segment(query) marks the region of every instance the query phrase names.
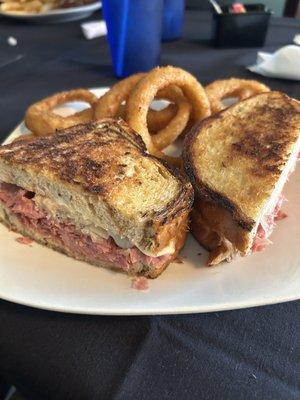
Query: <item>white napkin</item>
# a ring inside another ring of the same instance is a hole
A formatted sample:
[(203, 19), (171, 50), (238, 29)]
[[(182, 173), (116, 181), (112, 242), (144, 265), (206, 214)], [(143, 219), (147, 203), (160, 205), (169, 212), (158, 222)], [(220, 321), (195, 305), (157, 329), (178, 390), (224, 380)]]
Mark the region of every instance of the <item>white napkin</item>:
[(288, 45), (281, 48), (273, 54), (262, 52), (258, 52), (256, 64), (247, 67), (250, 71), (266, 76), (279, 78), (296, 80), (300, 80), (300, 47), (295, 45)]
[(91, 39), (107, 35), (107, 29), (105, 21), (90, 21), (92, 22), (88, 22), (81, 24), (82, 32), (86, 39)]
[(300, 34), (296, 34), (293, 40), (295, 44), (300, 45)]

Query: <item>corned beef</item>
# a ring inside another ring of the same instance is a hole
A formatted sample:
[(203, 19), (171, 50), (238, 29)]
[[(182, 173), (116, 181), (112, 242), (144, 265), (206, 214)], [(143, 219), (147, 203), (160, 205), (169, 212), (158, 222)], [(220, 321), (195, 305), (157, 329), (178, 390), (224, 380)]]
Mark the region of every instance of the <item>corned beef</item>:
[(272, 213), (264, 217), (264, 223), (259, 225), (255, 236), (253, 242), (251, 250), (255, 252), (263, 251), (268, 245), (273, 243), (268, 239), (274, 228), (276, 220), (277, 221), (287, 217), (287, 214), (281, 211), (282, 203), (286, 200), (285, 195), (281, 194)]
[(74, 258), (86, 258), (91, 262), (102, 261), (112, 263), (124, 270), (129, 271), (134, 268), (134, 265), (140, 262), (155, 267), (159, 267), (172, 257), (171, 253), (158, 257), (153, 257), (143, 254), (139, 249), (135, 247), (124, 249), (118, 246), (110, 236), (108, 239), (100, 238), (96, 242), (92, 241), (91, 237), (82, 233), (77, 230), (72, 221), (68, 220), (64, 221), (52, 218), (43, 211), (37, 208), (34, 201), (34, 193), (25, 190), (15, 185), (4, 183), (0, 183), (0, 200), (10, 212), (15, 214), (25, 228), (35, 231), (46, 239), (51, 238), (68, 250)]

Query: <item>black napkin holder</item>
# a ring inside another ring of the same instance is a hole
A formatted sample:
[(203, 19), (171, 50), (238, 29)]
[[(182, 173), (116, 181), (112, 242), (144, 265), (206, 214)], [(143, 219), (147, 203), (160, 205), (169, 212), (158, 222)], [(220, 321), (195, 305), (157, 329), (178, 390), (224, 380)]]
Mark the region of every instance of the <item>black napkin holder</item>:
[(252, 47), (262, 47), (264, 44), (268, 28), (269, 22), (272, 12), (263, 4), (251, 4), (245, 5), (246, 13), (232, 13), (229, 6), (222, 7), (223, 14), (214, 13), (213, 18), (213, 25), (214, 45), (221, 48)]

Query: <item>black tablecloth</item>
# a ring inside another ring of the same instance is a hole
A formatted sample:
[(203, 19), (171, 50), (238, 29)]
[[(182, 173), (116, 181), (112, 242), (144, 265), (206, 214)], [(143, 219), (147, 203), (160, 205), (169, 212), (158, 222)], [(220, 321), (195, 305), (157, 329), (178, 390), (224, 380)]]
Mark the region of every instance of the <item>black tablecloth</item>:
[[(296, 302), (237, 311), (182, 316), (118, 317), (68, 315), (31, 309), (0, 300), (0, 375), (13, 382), (31, 399), (213, 399), (251, 399), (276, 400), (299, 399), (300, 353), (299, 343), (300, 319), (300, 303)], [(105, 38), (88, 41), (82, 37), (79, 22), (56, 25), (35, 25), (0, 19), (0, 134), (3, 139), (22, 117), (27, 106), (36, 100), (53, 92), (74, 87), (92, 87), (110, 84), (115, 81)], [(244, 68), (255, 61), (257, 49), (214, 50), (209, 44), (210, 20), (207, 14), (189, 12), (186, 17), (185, 36), (180, 41), (163, 45), (162, 64), (173, 64), (189, 70), (204, 84), (217, 78), (234, 76), (257, 78)], [(265, 49), (271, 51), (292, 41), (293, 36), (300, 31), (300, 21), (285, 19), (274, 19), (271, 24)], [(300, 99), (300, 83), (259, 77), (259, 79), (274, 89), (282, 90)], [(18, 44), (15, 48), (7, 45), (7, 36), (17, 37)]]

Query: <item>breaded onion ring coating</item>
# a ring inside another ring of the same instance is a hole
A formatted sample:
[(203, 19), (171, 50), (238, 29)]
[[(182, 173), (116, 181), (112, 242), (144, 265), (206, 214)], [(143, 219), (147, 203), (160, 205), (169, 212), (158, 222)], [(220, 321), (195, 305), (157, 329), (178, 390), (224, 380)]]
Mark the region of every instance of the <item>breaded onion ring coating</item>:
[(179, 68), (168, 66), (166, 67), (157, 67), (151, 71), (136, 84), (126, 104), (126, 119), (129, 125), (142, 136), (144, 142), (150, 154), (163, 158), (166, 156), (157, 148), (153, 142), (147, 126), (147, 115), (148, 109), (158, 91), (171, 85), (180, 87), (184, 95), (191, 104), (192, 110), (192, 117), (195, 122), (201, 120), (210, 115), (210, 105), (204, 89), (194, 76), (187, 72)]
[[(99, 98), (94, 107), (94, 119), (121, 117), (126, 120), (126, 117), (123, 103), (127, 101), (130, 96), (132, 91), (137, 83), (144, 77), (146, 76), (146, 73), (137, 73), (114, 84), (109, 91)], [(175, 117), (174, 107), (179, 108), (171, 104), (163, 109), (158, 111), (152, 110), (150, 107), (147, 114), (147, 122), (149, 131), (156, 133), (161, 129), (165, 128), (168, 123)], [(175, 96), (177, 89), (175, 89), (175, 93), (170, 91), (169, 92), (171, 98), (167, 98), (165, 93), (161, 96), (159, 92), (157, 95), (157, 99), (164, 98), (176, 102), (176, 96)], [(182, 104), (182, 98), (178, 99)]]
[(206, 86), (205, 89), (210, 102), (212, 114), (214, 114), (227, 108), (221, 101), (228, 98), (237, 97), (240, 101), (257, 94), (270, 91), (270, 89), (265, 85), (261, 83), (254, 80), (239, 79), (235, 78), (232, 78), (224, 80), (217, 80)]
[[(77, 89), (58, 93), (43, 99), (35, 103), (29, 107), (25, 114), (25, 125), (31, 132), (37, 135), (45, 135), (54, 132), (59, 129), (64, 129), (81, 123), (85, 123), (91, 121), (94, 115), (93, 104), (96, 102), (97, 98), (93, 93), (85, 89)], [(84, 110), (65, 117), (54, 113), (53, 110), (56, 106), (73, 101), (81, 101), (89, 103), (91, 107)]]

